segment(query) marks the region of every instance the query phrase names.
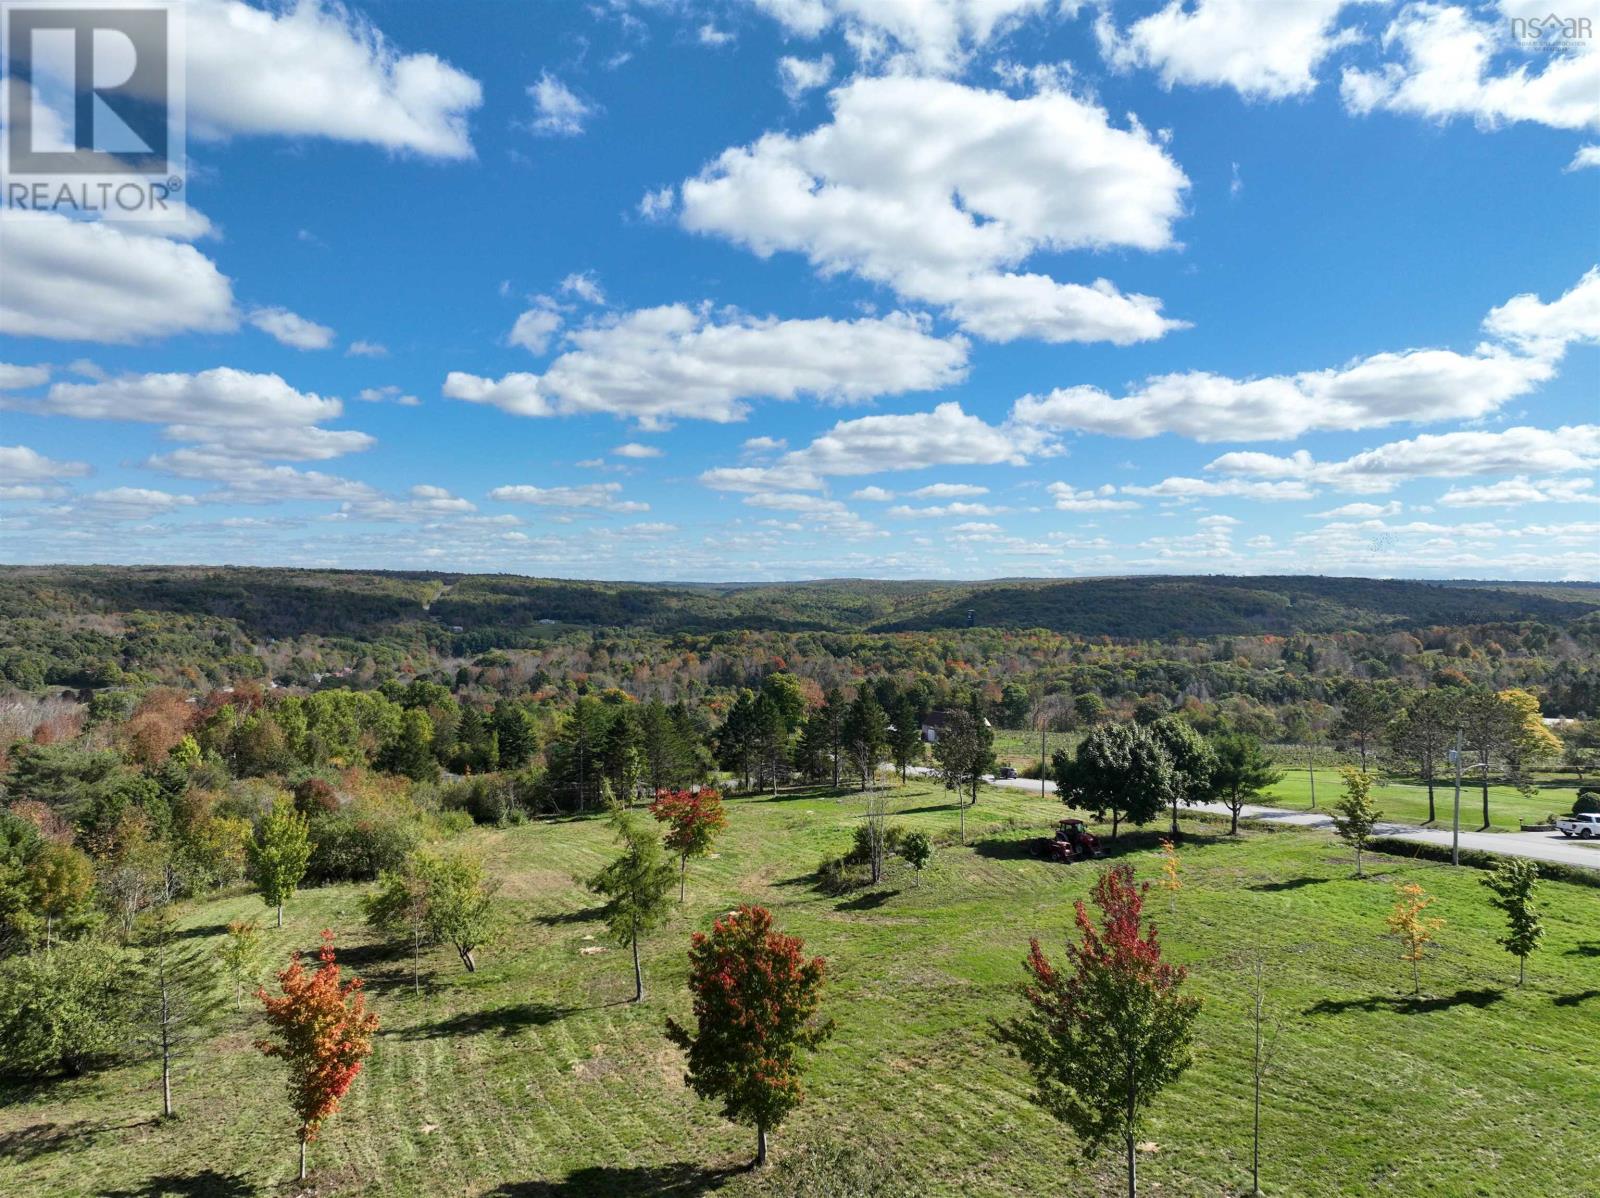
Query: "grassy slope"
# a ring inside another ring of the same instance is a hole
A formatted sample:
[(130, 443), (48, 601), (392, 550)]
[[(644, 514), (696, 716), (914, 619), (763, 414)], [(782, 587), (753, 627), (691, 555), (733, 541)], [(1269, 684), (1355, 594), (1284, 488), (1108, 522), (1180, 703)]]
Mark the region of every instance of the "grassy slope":
[[(968, 826), (976, 848), (943, 847), (920, 885), (895, 874), (881, 892), (845, 901), (817, 894), (806, 876), (818, 857), (841, 848), (862, 805), (851, 795), (738, 800), (718, 858), (693, 865), (687, 908), (647, 946), (648, 1003), (633, 1008), (626, 952), (603, 946), (590, 895), (572, 881), (608, 859), (611, 837), (597, 820), (474, 833), (504, 881), (512, 930), (475, 977), (464, 976), (447, 949), (429, 958), (436, 976), (421, 998), (411, 996), (405, 963), (370, 947), (357, 919), (355, 886), (305, 892), (292, 903), (282, 946), (309, 946), (320, 926), (332, 926), (369, 983), (385, 1025), (373, 1063), (313, 1154), (324, 1193), (525, 1195), (750, 1192), (751, 1179), (728, 1172), (747, 1157), (753, 1141), (683, 1089), (679, 1062), (660, 1034), (665, 1015), (686, 1013), (683, 952), (689, 932), (739, 900), (763, 902), (830, 962), (828, 1009), (840, 1026), (810, 1072), (811, 1100), (774, 1139), (778, 1154), (815, 1136), (870, 1131), (888, 1151), (930, 1176), (907, 1192), (985, 1195), (1112, 1192), (1114, 1161), (1079, 1165), (1069, 1136), (1029, 1105), (1022, 1077), (986, 1034), (986, 1020), (1012, 1011), (1027, 937), (1058, 947), (1092, 871), (1035, 862), (1018, 841), (1061, 811), (1025, 793), (986, 791)], [(1600, 1075), (1590, 1047), (1600, 996), (1600, 890), (1546, 884), (1549, 935), (1521, 992), (1475, 872), (1380, 858), (1375, 879), (1356, 881), (1344, 852), (1320, 834), (1279, 831), (1230, 842), (1197, 825), (1176, 903), (1154, 899), (1169, 952), (1194, 968), (1193, 986), (1206, 997), (1195, 1069), (1160, 1102), (1144, 1167), (1150, 1194), (1230, 1194), (1248, 1177), (1247, 977), (1252, 944), (1268, 948), (1271, 1010), (1284, 1020), (1264, 1115), (1268, 1192), (1301, 1195), (1589, 1194), (1600, 1160), (1591, 1121)], [(153, 1071), (141, 1066), (44, 1088), (0, 1110), (0, 1194), (269, 1192), (292, 1176), (293, 1146), (278, 1067), (250, 1051), (251, 1029), (236, 1027), (207, 1047), (176, 1092), (183, 1118), (160, 1125)], [(1424, 1001), (1410, 1001), (1408, 972), (1382, 928), (1394, 880), (1415, 878), (1441, 897), (1442, 945), (1424, 966)], [(954, 832), (941, 792), (924, 784), (896, 793), (903, 825)], [(202, 935), (261, 907), (248, 895), (199, 906), (189, 919)], [(1152, 836), (1125, 845), (1143, 877), (1156, 875)], [(206, 1191), (193, 1180), (207, 1168), (233, 1179)]]

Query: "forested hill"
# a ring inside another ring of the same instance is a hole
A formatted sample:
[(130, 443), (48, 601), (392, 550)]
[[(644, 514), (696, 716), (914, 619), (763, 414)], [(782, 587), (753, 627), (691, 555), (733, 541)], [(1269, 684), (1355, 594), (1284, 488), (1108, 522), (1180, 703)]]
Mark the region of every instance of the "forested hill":
[(1592, 584), (1441, 583), (1317, 577), (1150, 576), (1072, 580), (928, 581), (825, 580), (805, 583), (688, 585), (568, 581), (501, 575), (199, 567), (0, 567), (0, 619), (53, 621), (60, 626), (93, 627), (96, 618), (167, 615), (200, 622), (225, 621), (251, 639), (314, 636), (366, 639), (465, 639), (471, 651), (514, 646), (550, 627), (632, 628), (663, 634), (748, 630), (862, 632), (899, 632), (962, 627), (970, 619), (979, 627), (1040, 628), (1083, 636), (1134, 638), (1367, 631), (1533, 620), (1562, 625), (1600, 611), (1600, 586)]

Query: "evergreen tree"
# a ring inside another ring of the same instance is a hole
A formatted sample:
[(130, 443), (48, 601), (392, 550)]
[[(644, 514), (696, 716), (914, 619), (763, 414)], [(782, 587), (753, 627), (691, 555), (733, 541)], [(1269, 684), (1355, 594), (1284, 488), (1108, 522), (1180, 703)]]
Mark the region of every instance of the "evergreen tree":
[(860, 774), (862, 791), (874, 784), (877, 769), (885, 754), (888, 742), (888, 720), (871, 688), (863, 686), (850, 706), (845, 721), (843, 738), (846, 751), (855, 769)]
[(631, 948), (635, 977), (635, 1003), (644, 1000), (644, 989), (639, 947), (643, 936), (666, 918), (671, 909), (670, 894), (673, 868), (664, 855), (662, 843), (653, 830), (623, 808), (615, 807), (612, 813), (612, 821), (623, 849), (619, 857), (588, 881), (589, 888), (607, 898), (603, 913), (610, 934), (618, 943)]
[(214, 964), (201, 945), (179, 932), (171, 907), (162, 905), (141, 919), (134, 1003), (136, 1040), (149, 1058), (161, 1061), (163, 1116), (170, 1118), (174, 1113), (172, 1086), (176, 1064), (208, 1037), (222, 1009)]
[(1230, 834), (1237, 835), (1239, 817), (1243, 806), (1282, 778), (1282, 773), (1265, 751), (1257, 738), (1242, 732), (1224, 732), (1212, 741), (1215, 753), (1212, 783), (1214, 791), (1231, 812)]

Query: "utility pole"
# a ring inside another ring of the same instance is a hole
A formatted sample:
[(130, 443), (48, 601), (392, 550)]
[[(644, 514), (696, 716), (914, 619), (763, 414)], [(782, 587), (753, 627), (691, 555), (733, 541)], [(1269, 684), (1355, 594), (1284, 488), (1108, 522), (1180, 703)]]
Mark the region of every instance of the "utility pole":
[(1049, 721), (1047, 717), (1041, 716), (1040, 724), (1041, 742), (1039, 779), (1040, 783), (1040, 797), (1044, 800), (1046, 793), (1046, 783), (1045, 779), (1046, 769), (1046, 740)]
[(1447, 753), (1449, 759), (1455, 767), (1452, 844), (1452, 866), (1459, 866), (1459, 838), (1462, 771), (1461, 753), (1462, 745), (1462, 734), (1458, 730), (1455, 747)]

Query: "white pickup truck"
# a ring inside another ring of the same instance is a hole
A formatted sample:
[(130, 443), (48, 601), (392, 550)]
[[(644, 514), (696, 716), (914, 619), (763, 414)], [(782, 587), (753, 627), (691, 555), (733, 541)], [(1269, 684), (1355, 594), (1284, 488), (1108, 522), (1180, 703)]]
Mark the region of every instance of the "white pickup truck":
[(1600, 836), (1600, 813), (1586, 813), (1562, 817), (1556, 822), (1556, 827), (1564, 836), (1571, 837), (1575, 836), (1586, 839)]

